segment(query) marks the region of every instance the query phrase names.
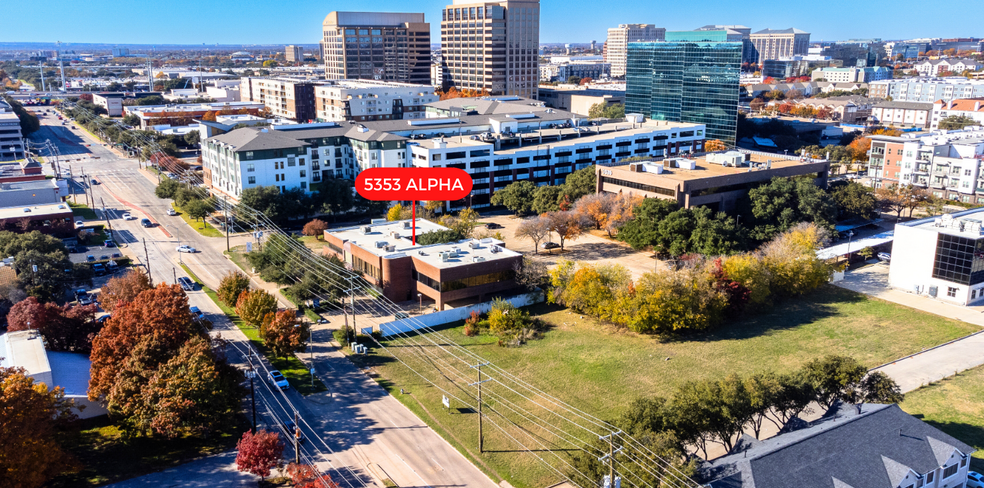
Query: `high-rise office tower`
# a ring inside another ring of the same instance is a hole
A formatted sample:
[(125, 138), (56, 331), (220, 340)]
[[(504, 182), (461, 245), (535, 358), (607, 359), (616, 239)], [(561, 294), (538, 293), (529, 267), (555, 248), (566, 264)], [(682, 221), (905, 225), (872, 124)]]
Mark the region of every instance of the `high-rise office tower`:
[(292, 63), (303, 62), (303, 48), (299, 46), (291, 45), (287, 45), (285, 51), (285, 57), (287, 62)]
[(666, 42), (648, 42), (628, 43), (626, 83), (626, 113), (642, 113), (650, 119), (706, 124), (706, 139), (717, 139), (730, 145), (735, 144), (742, 49), (741, 41), (728, 41), (728, 32), (724, 30), (709, 31), (672, 31), (666, 33)]
[(606, 43), (605, 61), (611, 64), (611, 77), (624, 77), (626, 73), (626, 65), (627, 45), (631, 42), (648, 42), (664, 40), (666, 28), (657, 28), (651, 24), (620, 24), (617, 28), (608, 28), (608, 35)]
[(535, 99), (538, 95), (539, 65), (539, 0), (484, 2), (479, 3), (472, 0), (454, 0), (453, 4), (446, 7), (442, 12), (441, 35), (441, 48), (444, 64), (444, 79), (449, 86), (480, 91), (487, 91), (492, 95), (512, 95)]
[(754, 62), (761, 64), (766, 60), (770, 60), (808, 54), (810, 41), (810, 33), (793, 28), (778, 30), (766, 29), (750, 34), (750, 40), (754, 48)]
[(331, 80), (346, 79), (367, 79), (418, 84), (430, 84), (430, 26), (425, 21), (423, 13), (341, 12), (330, 12), (323, 22), (323, 47), (326, 78)]
[(743, 44), (743, 48), (742, 63), (755, 63), (755, 50), (750, 40), (751, 32), (751, 28), (743, 25), (706, 25), (697, 29), (698, 31), (711, 30), (728, 30), (728, 40), (740, 40)]

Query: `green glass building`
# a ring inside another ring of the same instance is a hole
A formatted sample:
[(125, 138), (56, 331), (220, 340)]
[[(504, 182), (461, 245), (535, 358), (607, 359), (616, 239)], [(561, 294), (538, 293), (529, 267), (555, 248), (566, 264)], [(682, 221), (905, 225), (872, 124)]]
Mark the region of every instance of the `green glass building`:
[(626, 82), (626, 113), (640, 113), (655, 120), (706, 124), (707, 139), (718, 139), (730, 145), (735, 145), (735, 139), (739, 98), (739, 82), (742, 52), (742, 42), (727, 41), (727, 30), (666, 32), (665, 42), (641, 42), (628, 44)]

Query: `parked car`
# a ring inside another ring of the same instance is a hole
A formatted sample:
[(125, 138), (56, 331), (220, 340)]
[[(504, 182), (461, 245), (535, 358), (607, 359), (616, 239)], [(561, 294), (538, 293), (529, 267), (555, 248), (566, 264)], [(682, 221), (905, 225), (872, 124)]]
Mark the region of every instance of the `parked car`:
[(878, 259), (882, 261), (889, 262), (890, 262), (891, 258), (891, 254), (886, 252), (881, 252), (877, 254)]
[(319, 318), (317, 321), (318, 324), (327, 324), (329, 323), (328, 319), (323, 318)]
[(204, 313), (196, 306), (192, 306), (191, 308), (190, 306), (190, 311), (196, 319), (204, 319), (205, 317)]
[(197, 251), (196, 249), (190, 246), (186, 245), (181, 245), (176, 248), (177, 253), (178, 252), (189, 253), (196, 253)]
[(78, 221), (75, 221), (75, 228), (81, 228), (85, 226), (85, 225), (84, 221), (80, 220), (76, 220)]
[(111, 318), (111, 314), (106, 314), (96, 319), (97, 323), (103, 324), (102, 323)]
[(96, 260), (94, 255), (87, 255), (86, 257), (86, 261), (89, 262), (93, 262)]
[(279, 370), (272, 370), (269, 374), (269, 381), (282, 390), (286, 390), (289, 389), (289, 383)]
[(149, 219), (145, 218), (140, 220), (140, 222), (143, 227), (148, 228), (149, 228), (153, 226), (153, 224)]
[(984, 475), (981, 474), (974, 471), (968, 471), (968, 480), (966, 484), (966, 488), (984, 488)]
[(115, 243), (112, 239), (108, 239), (104, 241), (104, 247), (115, 247)]
[(108, 260), (111, 258), (107, 255), (101, 255), (99, 259), (100, 260)]
[(176, 210), (172, 208), (169, 208), (167, 211), (167, 215), (170, 216), (176, 216), (177, 214)]
[(91, 184), (93, 185), (97, 185), (99, 184), (98, 180), (94, 179), (91, 179)]
[(123, 216), (122, 216), (125, 221), (133, 220), (137, 219), (131, 213), (127, 212), (128, 213), (124, 213)]
[(104, 264), (100, 263), (95, 263), (92, 268), (95, 275), (99, 276), (100, 275), (104, 275), (108, 272), (106, 267)]
[(118, 259), (122, 257), (120, 253), (113, 253), (111, 256), (112, 259)]
[(541, 245), (541, 249), (550, 250), (555, 249), (560, 247), (561, 246), (556, 243), (552, 242), (546, 242)]
[(503, 227), (502, 225), (492, 222), (485, 224), (486, 229), (502, 229)]
[[(288, 438), (291, 439), (297, 435), (298, 443), (303, 444), (305, 441), (303, 434), (297, 427), (293, 420), (287, 420), (283, 422), (283, 425), (288, 434)], [(293, 443), (293, 440), (288, 440), (288, 442)]]
[(178, 277), (178, 282), (182, 289), (186, 291), (193, 291), (195, 288), (195, 284), (190, 278), (186, 277)]

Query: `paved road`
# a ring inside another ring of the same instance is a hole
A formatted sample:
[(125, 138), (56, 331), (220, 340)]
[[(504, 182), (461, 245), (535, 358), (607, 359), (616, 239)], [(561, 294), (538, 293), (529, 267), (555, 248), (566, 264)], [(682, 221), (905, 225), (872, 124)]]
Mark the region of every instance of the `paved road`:
[[(284, 393), (271, 391), (265, 383), (257, 384), (257, 394), (271, 406), (270, 412), (260, 411), (260, 422), (274, 428), (278, 422), (274, 418), (290, 418), (294, 408), (307, 423), (303, 428), (309, 440), (303, 449), (320, 461), (319, 466), (353, 483), (383, 486), (367, 466), (374, 462), (400, 486), (494, 486), (493, 482), (401, 404), (358, 370), (329, 344), (331, 331), (323, 329), (314, 332), (313, 359), (319, 376), (333, 392), (302, 397), (292, 390)], [(74, 175), (85, 173), (87, 180), (96, 179), (100, 184), (92, 185), (91, 192), (97, 203), (105, 202), (106, 211), (123, 252), (132, 257), (139, 266), (148, 266), (154, 281), (172, 283), (183, 274), (178, 262), (183, 261), (208, 286), (215, 288), (225, 274), (239, 269), (221, 253), (227, 244), (225, 238), (204, 238), (179, 218), (165, 215), (170, 203), (154, 196), (155, 181), (146, 173), (139, 170), (136, 161), (123, 159), (79, 130), (70, 130), (51, 116), (41, 120), (47, 125), (31, 137), (40, 142), (48, 138), (57, 144), (62, 155), (62, 168), (70, 165)], [(201, 291), (189, 292), (189, 303), (200, 308), (214, 324), (213, 335), (220, 335), (245, 350), (247, 338), (228, 321), (215, 304)], [(140, 226), (139, 221), (123, 221), (122, 216), (126, 211), (159, 224), (151, 229)], [(177, 253), (175, 247), (185, 243), (203, 251), (192, 255)], [(192, 464), (178, 476), (193, 480), (197, 478), (196, 465)], [(231, 361), (243, 365), (246, 360), (233, 349), (229, 356)], [(239, 237), (231, 245), (244, 242), (247, 237)], [(327, 454), (319, 457), (313, 446)]]

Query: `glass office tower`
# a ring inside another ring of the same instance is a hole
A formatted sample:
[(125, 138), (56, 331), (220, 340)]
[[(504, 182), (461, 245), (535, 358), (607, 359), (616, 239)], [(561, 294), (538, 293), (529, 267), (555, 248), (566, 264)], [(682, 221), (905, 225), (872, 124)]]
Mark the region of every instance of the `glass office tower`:
[(626, 86), (626, 113), (642, 113), (651, 119), (706, 124), (708, 139), (717, 139), (729, 145), (735, 144), (742, 48), (742, 42), (727, 41), (727, 30), (666, 32), (666, 42), (649, 42), (629, 43), (627, 59)]

